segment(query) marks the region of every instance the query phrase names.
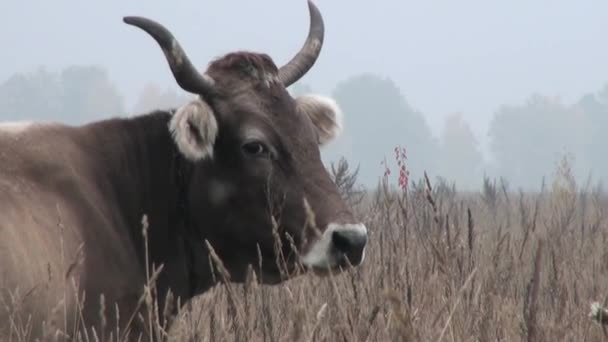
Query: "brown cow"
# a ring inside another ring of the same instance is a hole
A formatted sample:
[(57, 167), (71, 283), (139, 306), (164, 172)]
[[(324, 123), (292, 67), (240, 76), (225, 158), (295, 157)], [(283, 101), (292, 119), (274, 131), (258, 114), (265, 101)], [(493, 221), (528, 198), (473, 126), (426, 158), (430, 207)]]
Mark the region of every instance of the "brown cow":
[[(264, 54), (236, 51), (212, 62), (204, 73), (197, 72), (172, 34), (157, 22), (138, 17), (125, 17), (124, 22), (143, 29), (159, 43), (180, 88), (198, 95), (197, 99), (173, 111), (157, 111), (129, 118), (114, 118), (75, 127), (56, 123), (0, 124), (0, 333), (12, 331), (31, 314), (32, 336), (59, 330), (71, 337), (75, 325), (100, 332), (100, 296), (103, 292), (108, 327), (112, 327), (117, 306), (123, 330), (135, 310), (148, 276), (161, 264), (162, 268), (155, 282), (160, 315), (167, 296), (182, 304), (213, 286), (211, 247), (230, 274), (230, 282), (244, 282), (250, 264), (261, 282), (273, 285), (299, 274), (299, 266), (321, 272), (338, 271), (348, 264), (359, 265), (363, 261), (367, 239), (367, 228), (353, 217), (321, 162), (319, 147), (333, 139), (341, 129), (340, 111), (333, 100), (315, 95), (293, 97), (285, 90), (311, 68), (320, 53), (324, 34), (323, 20), (317, 8), (309, 1), (310, 30), (303, 48), (284, 66), (277, 68), (271, 58)], [(278, 250), (285, 256), (287, 277), (276, 264)], [(145, 330), (136, 318), (130, 326), (133, 337)], [(146, 240), (142, 236), (142, 217), (147, 217)], [(76, 299), (80, 301), (82, 315), (78, 314)], [(275, 249), (276, 235), (282, 247)]]

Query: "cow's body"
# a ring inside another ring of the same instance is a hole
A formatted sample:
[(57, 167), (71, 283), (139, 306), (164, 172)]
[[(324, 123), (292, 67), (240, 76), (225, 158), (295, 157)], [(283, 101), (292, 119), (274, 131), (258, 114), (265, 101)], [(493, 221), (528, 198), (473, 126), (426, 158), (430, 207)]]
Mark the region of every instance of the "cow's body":
[[(89, 296), (103, 292), (108, 303), (116, 302), (131, 306), (137, 301), (146, 277), (143, 257), (142, 214), (148, 215), (150, 227), (150, 254), (166, 265), (164, 278), (173, 280), (174, 284), (161, 284), (186, 298), (186, 275), (182, 267), (166, 267), (175, 264), (188, 265), (183, 258), (184, 249), (169, 238), (180, 236), (169, 231), (169, 215), (175, 215), (176, 199), (175, 177), (171, 177), (174, 148), (167, 127), (169, 113), (158, 113), (153, 115), (124, 119), (116, 119), (75, 128), (55, 124), (32, 126), (19, 132), (0, 132), (0, 218), (0, 252), (2, 256), (0, 270), (4, 301), (12, 301), (6, 290), (19, 288), (16, 299), (24, 298), (25, 312), (42, 310), (41, 314), (46, 315), (58, 307), (59, 323), (63, 320), (63, 308), (59, 301), (67, 290), (68, 312), (73, 312), (74, 296), (83, 294), (72, 290), (72, 280), (78, 281)], [(84, 314), (98, 315), (95, 310)]]
[[(100, 297), (103, 293), (107, 328), (114, 328), (118, 307), (121, 329), (129, 322), (138, 305), (147, 277), (161, 264), (163, 268), (155, 283), (161, 315), (166, 302), (174, 308), (214, 285), (208, 242), (231, 275), (229, 281), (242, 282), (251, 264), (263, 283), (276, 283), (286, 279), (278, 268), (275, 236), (281, 239), (287, 275), (295, 275), (299, 265), (321, 271), (336, 270), (350, 262), (357, 265), (363, 261), (366, 236), (365, 226), (355, 221), (321, 163), (319, 146), (334, 138), (340, 127), (339, 112), (333, 101), (317, 96), (290, 97), (285, 88), (312, 66), (322, 42), (322, 22), (312, 3), (311, 32), (302, 53), (280, 70), (267, 55), (244, 52), (229, 54), (211, 63), (203, 77), (192, 69), (186, 56), (174, 39), (157, 24), (143, 19), (127, 19), (151, 33), (162, 47), (179, 85), (201, 97), (173, 111), (159, 111), (129, 118), (117, 118), (75, 127), (58, 124), (0, 124), (0, 299), (0, 335), (25, 324), (13, 320), (32, 315), (33, 335), (42, 334), (40, 323), (43, 319), (51, 335), (58, 329), (72, 336), (74, 324), (101, 332)], [(142, 232), (144, 214), (147, 218), (147, 253)], [(141, 333), (138, 317), (128, 327)], [(168, 291), (172, 293), (173, 302), (166, 301)], [(77, 300), (84, 300), (80, 311)]]

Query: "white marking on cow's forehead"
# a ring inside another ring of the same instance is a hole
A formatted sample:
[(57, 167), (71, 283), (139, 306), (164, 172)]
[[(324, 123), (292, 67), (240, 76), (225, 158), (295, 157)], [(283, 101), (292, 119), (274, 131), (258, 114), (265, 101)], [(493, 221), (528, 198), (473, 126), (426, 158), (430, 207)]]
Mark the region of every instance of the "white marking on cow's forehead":
[(33, 126), (36, 122), (28, 121), (15, 121), (13, 122), (1, 122), (0, 125), (0, 132), (3, 132), (17, 134), (25, 131), (29, 128)]
[(270, 88), (272, 86), (271, 85), (280, 83), (280, 79), (279, 78), (275, 73), (271, 73), (270, 72), (263, 74), (262, 80), (264, 83), (266, 87)]
[(277, 84), (281, 82), (277, 74), (273, 72), (264, 71), (251, 67), (248, 71), (252, 78), (256, 79), (260, 81), (264, 84), (265, 87), (270, 88), (273, 84)]

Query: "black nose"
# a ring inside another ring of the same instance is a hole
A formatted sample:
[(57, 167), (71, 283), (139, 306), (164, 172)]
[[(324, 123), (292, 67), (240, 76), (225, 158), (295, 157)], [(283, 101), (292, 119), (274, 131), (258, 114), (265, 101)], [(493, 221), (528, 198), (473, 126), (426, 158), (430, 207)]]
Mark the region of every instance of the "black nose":
[(364, 249), (367, 242), (367, 234), (354, 230), (338, 230), (333, 232), (332, 237), (332, 242), (336, 250), (348, 258), (349, 262), (354, 266), (358, 265), (362, 262)]

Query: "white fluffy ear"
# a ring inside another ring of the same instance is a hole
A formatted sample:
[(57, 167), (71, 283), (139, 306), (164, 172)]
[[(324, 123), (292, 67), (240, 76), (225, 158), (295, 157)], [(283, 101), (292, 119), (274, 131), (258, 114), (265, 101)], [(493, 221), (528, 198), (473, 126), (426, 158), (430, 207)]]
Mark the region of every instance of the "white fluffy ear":
[(324, 145), (338, 136), (341, 132), (343, 128), (343, 118), (341, 110), (335, 101), (331, 98), (319, 95), (304, 95), (298, 97), (295, 99), (298, 112), (304, 115), (309, 116), (317, 131), (319, 139), (319, 145)]
[(196, 161), (205, 158), (213, 158), (213, 147), (218, 131), (218, 125), (212, 109), (203, 100), (197, 99), (184, 105), (178, 109), (171, 119), (169, 125), (169, 129), (179, 149), (184, 156), (192, 161)]

